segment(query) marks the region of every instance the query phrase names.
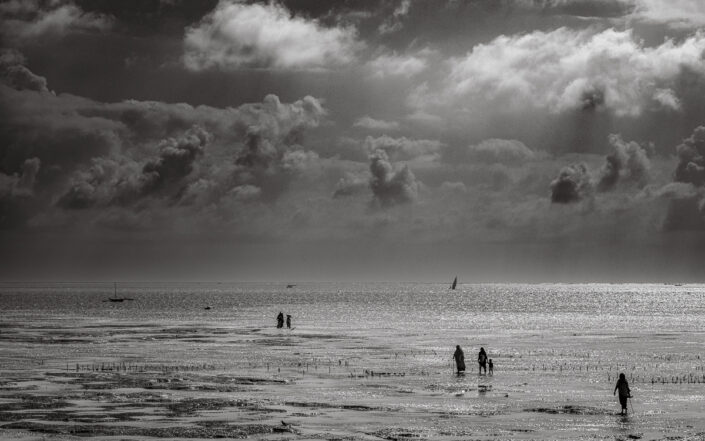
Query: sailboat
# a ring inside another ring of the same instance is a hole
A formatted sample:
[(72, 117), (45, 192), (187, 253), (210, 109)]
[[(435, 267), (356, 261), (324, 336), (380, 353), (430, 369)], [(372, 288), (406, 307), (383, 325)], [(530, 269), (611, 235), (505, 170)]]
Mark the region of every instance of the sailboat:
[(122, 302), (126, 300), (133, 300), (132, 298), (118, 297), (117, 298), (117, 293), (116, 282), (114, 282), (114, 293), (113, 297), (109, 297), (108, 301), (109, 300), (111, 302)]
[(451, 290), (455, 290), (457, 285), (457, 276), (456, 276), (453, 281), (450, 288)]

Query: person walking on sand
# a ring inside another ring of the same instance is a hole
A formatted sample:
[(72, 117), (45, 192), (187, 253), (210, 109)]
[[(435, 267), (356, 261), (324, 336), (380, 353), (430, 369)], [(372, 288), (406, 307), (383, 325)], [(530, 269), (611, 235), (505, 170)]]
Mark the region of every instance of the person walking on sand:
[(486, 366), (488, 357), (483, 347), (482, 346), (478, 355), (479, 373), (480, 374), (482, 374), (483, 370), (486, 375), (487, 371), (487, 367)]
[(619, 400), (621, 407), (621, 415), (627, 415), (627, 407), (628, 399), (631, 398), (630, 389), (624, 373), (620, 373), (619, 378), (616, 384), (613, 394), (614, 396), (619, 391)]
[(287, 314), (286, 317), (286, 325), (288, 329), (291, 329), (291, 315)]
[(489, 375), (493, 376), (493, 363), (492, 359), (489, 359), (488, 364), (489, 371)]
[(457, 346), (453, 357), (455, 360), (457, 370), (457, 374), (460, 375), (464, 373), (465, 369), (464, 354), (460, 346), (458, 344)]
[(277, 316), (277, 328), (283, 328), (284, 320), (284, 316), (282, 312), (278, 312), (280, 313)]

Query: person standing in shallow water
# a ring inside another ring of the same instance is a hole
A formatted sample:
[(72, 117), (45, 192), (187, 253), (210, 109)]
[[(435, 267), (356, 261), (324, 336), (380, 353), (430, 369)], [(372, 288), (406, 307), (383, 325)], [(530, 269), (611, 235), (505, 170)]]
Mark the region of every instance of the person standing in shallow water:
[(288, 329), (291, 329), (291, 315), (287, 314), (286, 317), (286, 325)]
[(627, 415), (627, 403), (629, 398), (631, 398), (630, 389), (624, 373), (620, 373), (619, 378), (616, 384), (613, 394), (614, 396), (619, 391), (619, 400), (621, 407), (621, 415)]
[(283, 328), (284, 320), (284, 316), (282, 312), (278, 312), (280, 313), (277, 316), (277, 328)]
[(489, 359), (488, 363), (489, 371), (489, 375), (493, 376), (493, 363), (492, 359)]
[(487, 371), (487, 367), (486, 366), (488, 357), (483, 347), (482, 346), (478, 355), (479, 373), (480, 374), (482, 374), (483, 370), (486, 375)]
[(464, 354), (462, 350), (458, 344), (456, 348), (455, 352), (453, 356), (455, 360), (457, 370), (457, 374), (460, 375), (464, 373), (465, 369)]

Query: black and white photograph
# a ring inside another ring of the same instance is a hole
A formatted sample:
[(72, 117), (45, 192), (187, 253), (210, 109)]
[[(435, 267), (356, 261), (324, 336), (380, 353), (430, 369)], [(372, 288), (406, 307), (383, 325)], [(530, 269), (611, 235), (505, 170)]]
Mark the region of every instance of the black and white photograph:
[(705, 0), (0, 0), (0, 441), (305, 440), (490, 440), (705, 440)]

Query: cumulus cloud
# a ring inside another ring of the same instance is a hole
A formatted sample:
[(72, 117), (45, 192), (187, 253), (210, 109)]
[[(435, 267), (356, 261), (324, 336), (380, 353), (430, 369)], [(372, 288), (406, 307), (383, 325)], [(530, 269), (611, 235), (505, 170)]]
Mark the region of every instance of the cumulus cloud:
[[(112, 103), (103, 103), (67, 94), (56, 95), (46, 92), (46, 87), (12, 87), (14, 78), (0, 75), (0, 99), (3, 111), (3, 129), (0, 134), (0, 169), (5, 187), (3, 209), (13, 221), (5, 224), (17, 225), (41, 212), (50, 220), (52, 211), (70, 213), (97, 221), (100, 212), (116, 207), (141, 211), (140, 221), (131, 225), (144, 225), (159, 219), (173, 207), (206, 206), (224, 199), (241, 202), (257, 199), (268, 201), (278, 197), (292, 180), (311, 173), (318, 164), (318, 154), (302, 146), (306, 132), (318, 126), (327, 114), (320, 101), (309, 96), (291, 103), (283, 103), (274, 95), (267, 95), (262, 102), (244, 104), (235, 108), (219, 108), (134, 100)], [(8, 200), (17, 200), (19, 189), (26, 188), (36, 174), (31, 173), (32, 158), (42, 165), (42, 177), (34, 186), (31, 204), (8, 204)], [(6, 53), (2, 66), (18, 66), (22, 59), (15, 53)], [(111, 220), (124, 218), (110, 215)]]
[(646, 182), (650, 167), (650, 161), (646, 150), (640, 145), (634, 141), (626, 142), (618, 134), (611, 134), (608, 139), (614, 151), (606, 156), (606, 161), (599, 173), (597, 187), (598, 191), (608, 191), (613, 189), (620, 180), (624, 180), (633, 182), (642, 185)]
[(705, 126), (699, 126), (694, 131), (690, 137), (684, 140), (681, 144), (676, 147), (677, 154), (679, 161), (675, 171), (675, 181), (680, 182), (689, 183), (697, 187), (705, 186)]
[(369, 130), (382, 131), (394, 131), (399, 129), (399, 124), (398, 122), (375, 119), (366, 115), (359, 118), (354, 122), (353, 126)]
[(229, 196), (231, 196), (236, 200), (242, 202), (254, 201), (259, 199), (262, 191), (259, 187), (252, 185), (246, 184), (244, 185), (240, 185), (233, 188), (229, 191)]
[(384, 150), (378, 150), (370, 156), (370, 167), (371, 177), (369, 183), (371, 189), (374, 197), (373, 202), (382, 207), (387, 207), (399, 204), (414, 202), (418, 198), (419, 184), (414, 175), (406, 164), (399, 169), (395, 169)]
[(564, 167), (560, 172), (558, 177), (551, 182), (551, 202), (556, 203), (565, 204), (577, 202), (592, 194), (593, 187), (588, 169), (584, 163), (574, 164)]
[(379, 55), (367, 62), (365, 66), (370, 77), (378, 79), (383, 79), (393, 77), (411, 78), (421, 73), (427, 69), (429, 62), (429, 57), (433, 52), (427, 49), (412, 54), (384, 53)]
[(631, 14), (632, 18), (645, 21), (659, 23), (665, 23), (675, 27), (680, 27), (691, 28), (705, 25), (705, 4), (700, 0), (632, 0), (634, 9)]
[(548, 110), (555, 113), (570, 109), (606, 107), (618, 115), (638, 116), (645, 108), (656, 107), (677, 108), (679, 101), (672, 87), (684, 69), (705, 73), (705, 61), (702, 56), (705, 46), (705, 34), (698, 33), (681, 41), (667, 40), (658, 46), (648, 47), (635, 37), (631, 30), (622, 31), (611, 29), (598, 32), (592, 29), (582, 30), (560, 28), (549, 32), (537, 31), (522, 35), (500, 36), (488, 43), (475, 46), (466, 56), (452, 59), (449, 63), (449, 72), (439, 85), (440, 92), (427, 84), (410, 95), (410, 104), (416, 107), (458, 105), (462, 106), (464, 102), (500, 102), (517, 109), (535, 108)]
[(97, 204), (103, 205), (128, 204), (150, 194), (160, 192), (165, 196), (183, 192), (185, 184), (184, 180), (192, 171), (194, 162), (198, 156), (202, 155), (204, 146), (212, 139), (212, 135), (196, 125), (178, 138), (168, 138), (159, 144), (159, 156), (148, 160), (142, 165), (132, 161), (126, 160), (121, 163), (107, 158), (94, 158), (89, 168), (76, 173), (68, 190), (59, 200), (59, 205), (65, 208), (74, 209), (89, 208)]
[(355, 27), (326, 27), (317, 21), (294, 15), (284, 6), (274, 1), (267, 4), (249, 4), (231, 0), (220, 0), (217, 6), (197, 24), (187, 29), (184, 39), (184, 63), (187, 68), (197, 70), (213, 68), (227, 69), (252, 68), (292, 69), (324, 69), (349, 63), (355, 59), (355, 53), (361, 47)]
[(25, 57), (18, 51), (10, 49), (2, 49), (0, 52), (0, 77), (5, 84), (17, 90), (31, 90), (44, 92), (48, 91), (46, 78), (35, 74), (28, 69), (25, 65), (26, 61)]
[(466, 152), (469, 161), (477, 163), (493, 164), (495, 163), (509, 165), (520, 165), (532, 160), (536, 157), (535, 153), (520, 141), (515, 140), (495, 139), (487, 139), (475, 145), (468, 146)]
[(46, 36), (61, 36), (70, 32), (83, 31), (101, 31), (110, 27), (112, 23), (111, 18), (105, 15), (84, 11), (71, 1), (63, 0), (10, 0), (0, 4), (0, 22), (3, 36), (8, 40), (31, 39)]

